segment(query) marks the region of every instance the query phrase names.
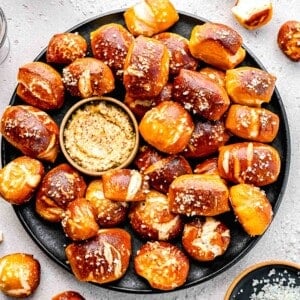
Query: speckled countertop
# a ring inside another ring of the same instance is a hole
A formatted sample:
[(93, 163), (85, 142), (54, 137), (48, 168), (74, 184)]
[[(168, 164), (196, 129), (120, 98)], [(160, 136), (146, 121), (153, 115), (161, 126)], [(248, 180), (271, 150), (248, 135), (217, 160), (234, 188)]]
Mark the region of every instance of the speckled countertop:
[[(4, 239), (0, 246), (0, 256), (14, 252), (23, 252), (32, 253), (40, 261), (42, 268), (41, 282), (36, 292), (30, 299), (48, 300), (54, 295), (64, 290), (72, 290), (79, 291), (87, 300), (102, 299), (156, 299), (160, 297), (164, 299), (194, 299), (217, 300), (223, 299), (226, 290), (231, 281), (245, 268), (257, 262), (273, 259), (280, 259), (300, 262), (300, 191), (299, 187), (300, 177), (300, 131), (299, 127), (300, 101), (299, 85), (300, 81), (300, 64), (292, 62), (281, 53), (276, 43), (277, 32), (281, 24), (286, 21), (292, 19), (300, 20), (300, 2), (296, 0), (285, 1), (281, 0), (274, 0), (274, 15), (272, 21), (261, 29), (254, 31), (248, 31), (240, 26), (234, 19), (231, 13), (231, 8), (236, 1), (172, 0), (178, 10), (188, 12), (210, 20), (227, 24), (239, 31), (243, 38), (245, 44), (259, 59), (268, 71), (276, 75), (277, 79), (276, 86), (282, 98), (289, 122), (291, 139), (291, 162), (289, 178), (281, 205), (270, 227), (253, 249), (236, 264), (213, 279), (188, 289), (161, 295), (133, 295), (108, 290), (91, 284), (78, 282), (74, 277), (51, 260), (32, 240), (21, 225), (11, 206), (4, 201), (0, 201), (0, 229), (3, 233)], [(56, 33), (65, 31), (77, 24), (97, 15), (113, 10), (127, 7), (137, 2), (136, 0), (101, 0), (97, 1), (87, 0), (51, 0), (47, 1), (39, 0), (1, 0), (0, 5), (5, 12), (8, 20), (8, 33), (11, 45), (11, 50), (7, 59), (0, 67), (0, 114), (9, 102), (16, 85), (16, 75), (19, 66), (34, 59), (47, 44), (51, 36)], [(1, 293), (0, 299), (7, 299)]]

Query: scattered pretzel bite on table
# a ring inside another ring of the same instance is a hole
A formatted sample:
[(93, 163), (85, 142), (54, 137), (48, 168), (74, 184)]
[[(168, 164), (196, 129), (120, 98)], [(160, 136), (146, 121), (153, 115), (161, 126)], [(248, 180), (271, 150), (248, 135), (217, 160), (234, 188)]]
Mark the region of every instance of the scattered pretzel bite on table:
[(149, 241), (141, 247), (134, 258), (134, 267), (137, 274), (145, 278), (153, 288), (166, 291), (175, 289), (183, 285), (187, 278), (190, 264), (188, 258), (180, 248), (168, 242), (162, 241), (155, 241), (151, 242)]
[(139, 36), (131, 43), (125, 60), (124, 67), (123, 82), (127, 95), (135, 98), (139, 97), (142, 98), (146, 98), (158, 96), (162, 89), (168, 82), (169, 70), (169, 55), (167, 47), (163, 43), (156, 39), (143, 36)]
[(197, 25), (192, 29), (189, 41), (189, 47), (192, 55), (196, 58), (210, 65), (222, 70), (232, 69), (244, 60), (246, 52), (242, 45), (243, 40), (240, 34), (235, 30), (227, 25), (218, 23), (207, 22), (201, 25)]
[(83, 58), (79, 58), (63, 68), (62, 73), (62, 80), (66, 90), (73, 96), (77, 97), (86, 98), (94, 96), (101, 96), (110, 92), (115, 89), (115, 79), (112, 70), (102, 61), (93, 57), (85, 57)]
[(65, 92), (64, 87), (60, 73), (53, 67), (46, 63), (37, 61), (33, 61), (25, 64), (20, 67), (18, 71), (17, 78), (18, 83), (16, 93), (25, 103), (33, 106), (43, 110), (50, 110), (57, 109), (61, 108), (64, 102)]
[(57, 294), (50, 299), (53, 300), (84, 300), (86, 299), (77, 292), (73, 291), (64, 291), (58, 294)]
[(34, 158), (49, 162), (55, 162), (59, 151), (59, 144), (58, 140), (59, 128), (55, 121), (45, 112), (37, 108), (30, 105), (15, 105), (13, 106), (7, 106), (3, 113), (1, 120), (1, 134), (8, 142), (19, 150), (25, 155)]
[(40, 283), (41, 270), (39, 261), (31, 254), (23, 253), (13, 253), (0, 257), (0, 291), (6, 295), (10, 297), (19, 298), (25, 298), (31, 296), (36, 290)]
[(46, 59), (47, 63), (65, 64), (69, 64), (76, 59), (79, 58), (85, 57), (87, 53), (88, 44), (84, 37), (77, 33), (66, 32), (64, 33), (58, 33), (53, 35), (50, 40), (47, 47), (46, 52)]
[(250, 1), (246, 0), (237, 0), (235, 4), (231, 9), (232, 13), (235, 18), (239, 23), (241, 25), (247, 29), (254, 30), (259, 28), (265, 25), (270, 22), (273, 16), (273, 6), (271, 0), (254, 0)]
[(240, 143), (234, 143), (220, 147), (218, 159), (218, 170), (221, 177), (228, 181), (235, 183), (246, 183), (258, 186), (264, 186), (275, 182), (279, 175), (281, 167), (281, 160), (278, 151), (272, 146), (267, 144), (256, 142), (242, 142)]
[(123, 26), (119, 24), (115, 23), (110, 23), (101, 26), (95, 30), (90, 33), (90, 37), (92, 52), (94, 57), (104, 62), (111, 68), (113, 72), (117, 77), (121, 77), (123, 74), (124, 65), (128, 50), (130, 46), (134, 39), (133, 35)]
[(182, 244), (186, 252), (194, 259), (198, 261), (212, 261), (217, 257), (224, 254), (228, 247), (231, 239), (230, 235), (230, 231), (228, 227), (223, 223), (215, 218), (211, 217), (206, 217), (202, 219), (200, 218), (195, 218), (185, 223), (183, 232), (182, 237)]
[(19, 156), (13, 160), (3, 167), (0, 171), (0, 195), (7, 201), (11, 204), (20, 205), (30, 200), (37, 188), (40, 183), (45, 172), (43, 164), (39, 160), (25, 156)]
[(234, 103), (238, 104), (251, 106), (255, 106), (259, 107), (264, 103), (268, 103), (271, 101), (272, 97), (275, 87), (276, 77), (268, 72), (254, 67), (244, 66), (240, 67), (226, 71), (225, 82), (227, 92), (230, 98)]
[(299, 45), (300, 41), (300, 21), (294, 20), (289, 20), (282, 24), (280, 28), (279, 29), (277, 36), (277, 42), (279, 47), (284, 54), (291, 60), (296, 62), (300, 61), (300, 49)]
[(68, 203), (66, 208), (62, 215), (62, 222), (61, 220), (62, 227), (67, 237), (74, 241), (80, 241), (88, 239), (96, 236), (99, 229), (99, 226), (96, 221), (95, 212), (94, 208), (88, 200), (84, 198), (78, 198)]
[(67, 246), (65, 250), (67, 258), (73, 273), (78, 280), (88, 282), (92, 282), (102, 284), (114, 281), (120, 279), (125, 273), (129, 265), (131, 253), (131, 237), (129, 233), (123, 229), (119, 228), (111, 228), (107, 229), (100, 229), (95, 237), (81, 242), (72, 243)]
[(266, 195), (264, 191), (258, 187), (251, 184), (239, 184), (231, 186), (229, 190), (230, 194), (230, 202), (237, 219), (247, 233), (251, 236), (262, 235), (270, 224), (273, 218), (273, 212), (271, 204)]
[(104, 196), (102, 179), (95, 179), (90, 181), (87, 187), (85, 197), (91, 204), (95, 211), (95, 216), (96, 220), (100, 227), (113, 227), (118, 225), (126, 220), (129, 206), (128, 202), (124, 201), (115, 201), (108, 199)]
[(175, 154), (181, 152), (188, 144), (194, 128), (194, 124), (191, 116), (184, 108), (181, 104), (173, 101), (164, 101), (155, 107), (154, 107), (145, 114), (139, 124), (139, 131), (145, 141), (160, 151), (170, 154)]
[(43, 218), (48, 221), (53, 222), (59, 222), (62, 220), (62, 216), (68, 204), (78, 198), (84, 197), (86, 189), (86, 184), (84, 179), (80, 173), (69, 165), (65, 163), (61, 163), (63, 164), (59, 164), (48, 171), (43, 178), (39, 187), (37, 191), (35, 202), (35, 209), (38, 214)]
[(169, 208), (169, 203), (168, 199), (166, 195), (161, 193), (154, 190), (150, 190), (146, 197), (144, 201), (137, 202), (132, 204), (130, 208), (129, 215), (130, 224), (134, 230), (138, 235), (144, 239), (149, 240), (159, 240), (168, 241), (173, 239), (179, 235), (182, 231), (183, 223), (180, 216), (171, 212)]
[(143, 35), (149, 37), (155, 34), (166, 30), (176, 23), (179, 19), (178, 13), (170, 0), (142, 0), (127, 9), (124, 13), (124, 17), (125, 23), (129, 31), (135, 36)]
[(218, 175), (212, 174), (186, 174), (178, 177), (171, 183), (168, 194), (170, 209), (172, 212), (188, 216), (215, 216), (221, 214), (230, 210), (229, 201), (229, 193), (228, 188), (224, 181)]
[(184, 108), (192, 114), (203, 117), (209, 120), (220, 120), (230, 105), (230, 101), (225, 89), (218, 84), (208, 78), (204, 75), (196, 71), (181, 69), (178, 76), (174, 77), (173, 90), (173, 99), (184, 106)]

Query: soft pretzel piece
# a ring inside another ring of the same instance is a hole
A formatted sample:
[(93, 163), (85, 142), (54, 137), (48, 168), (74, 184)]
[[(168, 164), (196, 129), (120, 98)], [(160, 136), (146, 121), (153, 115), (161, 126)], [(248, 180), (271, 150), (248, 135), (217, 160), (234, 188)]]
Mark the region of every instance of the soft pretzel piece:
[(185, 224), (182, 236), (182, 244), (184, 248), (191, 257), (199, 261), (212, 261), (217, 257), (223, 255), (227, 249), (230, 243), (231, 238), (229, 228), (223, 223), (215, 218), (211, 217), (205, 217), (204, 219), (196, 218), (189, 221)]
[(154, 107), (145, 114), (139, 125), (139, 130), (143, 138), (151, 145), (160, 151), (170, 154), (175, 154), (181, 152), (188, 144), (194, 128), (194, 123), (189, 113), (185, 110), (181, 104), (171, 101), (164, 101), (155, 107)]
[(230, 187), (230, 200), (233, 210), (236, 215), (238, 220), (246, 232), (251, 236), (262, 235), (265, 231), (271, 222), (273, 217), (272, 207), (264, 191), (257, 187), (250, 184), (240, 184)]
[(259, 107), (251, 107), (244, 105), (233, 104), (231, 105), (227, 114), (225, 125), (227, 129), (235, 135), (246, 139), (254, 141), (267, 143), (272, 142), (275, 138), (278, 132), (279, 128), (279, 119), (278, 115), (274, 113), (267, 109)]
[(230, 210), (228, 198), (229, 194), (228, 188), (220, 176), (213, 174), (188, 174), (177, 177), (170, 186), (168, 195), (170, 208), (173, 213), (177, 213), (189, 216), (214, 216)]
[(120, 24), (114, 23), (110, 23), (101, 26), (95, 30), (90, 33), (90, 37), (93, 56), (98, 59), (106, 63), (112, 70), (119, 77), (123, 75), (124, 64), (129, 47), (134, 39), (133, 35), (123, 26)]
[(253, 184), (257, 186), (264, 186), (272, 183), (276, 181), (280, 172), (281, 160), (278, 151), (272, 146), (267, 144), (256, 142), (241, 142), (227, 145), (220, 147), (218, 159), (218, 168), (220, 176), (226, 180), (236, 183), (244, 183)]
[(277, 40), (278, 44), (279, 47), (286, 56), (290, 59), (295, 62), (300, 61), (300, 45), (299, 47), (300, 41), (300, 21), (292, 20), (291, 20), (282, 24), (278, 32)]
[(26, 103), (33, 106), (43, 110), (51, 110), (60, 108), (64, 102), (64, 87), (60, 73), (51, 66), (43, 62), (36, 62), (31, 62), (21, 66), (18, 71), (17, 78), (18, 83), (17, 90), (17, 95)]
[(164, 44), (156, 39), (142, 36), (138, 36), (134, 41), (129, 48), (124, 65), (124, 69), (123, 82), (128, 96), (135, 98), (146, 98), (158, 96), (158, 95), (167, 83), (169, 74), (169, 56), (167, 48)]
[(37, 188), (44, 174), (44, 168), (42, 163), (38, 160), (31, 158), (27, 156), (20, 156), (11, 161), (0, 170), (0, 195), (7, 201), (12, 204), (20, 205), (30, 200), (30, 199)]
[(169, 204), (167, 196), (161, 193), (154, 190), (151, 190), (147, 195), (145, 201), (143, 201), (132, 203), (129, 214), (129, 219), (132, 227), (137, 234), (143, 238), (149, 240), (162, 240), (167, 241), (175, 238), (181, 233), (183, 224), (180, 216), (171, 212), (169, 208)]
[(235, 67), (244, 60), (246, 53), (242, 46), (242, 38), (237, 31), (224, 24), (207, 22), (201, 25), (196, 25), (192, 30), (189, 43), (189, 47), (192, 55), (210, 65), (223, 70), (231, 69)]
[(108, 229), (100, 229), (95, 237), (84, 241), (70, 244), (66, 247), (65, 252), (71, 268), (76, 278), (81, 281), (99, 283), (97, 284), (102, 284), (114, 281), (121, 278), (125, 273), (129, 265), (131, 250), (131, 237), (128, 232), (123, 229), (117, 228), (112, 228)]
[(5, 109), (1, 119), (1, 132), (4, 138), (11, 144), (23, 153), (24, 155), (50, 162), (54, 162), (58, 156), (59, 146), (58, 138), (59, 130), (58, 126), (52, 118), (45, 112), (39, 109), (29, 105), (16, 105), (14, 106), (9, 106)]
[(82, 58), (78, 58), (70, 64), (64, 68), (62, 72), (63, 76), (62, 80), (67, 91), (73, 96), (81, 97), (86, 98), (94, 96), (101, 96), (110, 92), (115, 88), (115, 79), (112, 70), (102, 61), (93, 57), (86, 57)]
[(30, 254), (24, 253), (11, 253), (0, 258), (0, 290), (5, 294), (10, 297), (17, 298), (26, 298), (33, 294), (39, 285), (40, 281), (40, 276), (41, 270), (39, 261)]
[(267, 24), (272, 19), (273, 13), (273, 6), (271, 0), (250, 0), (252, 1), (244, 0), (237, 0), (235, 6), (232, 8), (232, 12), (237, 21), (245, 28), (251, 30), (257, 29)]
[(148, 242), (139, 249), (134, 259), (134, 267), (137, 274), (145, 278), (153, 288), (166, 291), (171, 290), (183, 285), (187, 278), (189, 270), (189, 260), (180, 248), (168, 242), (162, 241), (155, 241), (153, 242)]
[(276, 77), (268, 72), (254, 67), (244, 66), (245, 67), (240, 67), (226, 71), (225, 82), (227, 92), (233, 102), (240, 104), (252, 106), (261, 106), (261, 104), (270, 102), (275, 88)]
[(77, 292), (73, 291), (64, 291), (58, 294), (57, 294), (50, 299), (53, 300), (84, 300), (86, 299)]
[(213, 121), (220, 120), (230, 105), (230, 101), (225, 89), (218, 84), (211, 80), (206, 76), (196, 71), (181, 69), (178, 75), (174, 78), (173, 89), (173, 99), (182, 104), (187, 111)]
[(172, 3), (168, 0), (142, 0), (133, 6), (129, 8), (125, 11), (124, 16), (125, 22), (128, 29), (134, 36), (142, 35), (150, 37), (157, 33), (167, 30), (169, 28), (179, 20), (179, 16), (175, 8)]
[(77, 33), (65, 32), (67, 33), (58, 33), (53, 35), (50, 40), (47, 47), (46, 54), (46, 61), (49, 63), (68, 64), (75, 60), (75, 59), (85, 57), (87, 52), (88, 47), (87, 42), (84, 37)]

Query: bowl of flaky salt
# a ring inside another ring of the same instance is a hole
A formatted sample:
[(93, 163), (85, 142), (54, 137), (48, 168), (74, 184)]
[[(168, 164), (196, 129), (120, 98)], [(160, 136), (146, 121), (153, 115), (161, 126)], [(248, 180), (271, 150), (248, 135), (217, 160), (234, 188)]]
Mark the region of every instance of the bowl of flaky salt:
[(243, 271), (232, 281), (225, 295), (224, 300), (300, 300), (300, 264), (293, 262), (278, 260), (261, 262), (247, 268)]

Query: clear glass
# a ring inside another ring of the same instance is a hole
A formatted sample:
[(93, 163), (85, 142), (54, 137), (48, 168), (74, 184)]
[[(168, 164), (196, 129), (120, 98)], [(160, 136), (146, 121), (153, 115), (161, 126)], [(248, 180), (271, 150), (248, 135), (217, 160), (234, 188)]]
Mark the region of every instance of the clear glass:
[(7, 23), (6, 18), (3, 11), (0, 6), (0, 64), (7, 58), (9, 51), (10, 46), (9, 44), (9, 40), (7, 34)]

